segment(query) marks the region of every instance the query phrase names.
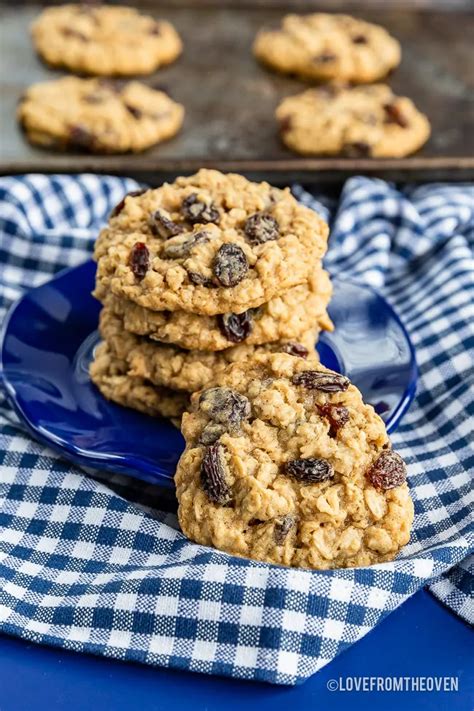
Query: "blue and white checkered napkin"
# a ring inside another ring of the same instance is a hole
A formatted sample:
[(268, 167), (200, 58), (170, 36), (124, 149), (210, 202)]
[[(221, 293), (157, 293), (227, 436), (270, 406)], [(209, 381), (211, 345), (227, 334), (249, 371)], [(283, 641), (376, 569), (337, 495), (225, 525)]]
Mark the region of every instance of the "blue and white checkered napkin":
[[(397, 561), (368, 568), (322, 572), (290, 569), (247, 561), (188, 542), (177, 529), (175, 517), (159, 510), (160, 500), (151, 486), (106, 474), (90, 477), (31, 440), (18, 424), (6, 402), (2, 402), (0, 460), (0, 630), (38, 642), (149, 664), (291, 685), (307, 678), (362, 636), (424, 584), (463, 618), (472, 620), (472, 577), (466, 557), (473, 547), (471, 476), (474, 468), (472, 444), (474, 319), (473, 292), (474, 190), (469, 186), (432, 185), (401, 190), (379, 180), (355, 177), (347, 182), (338, 205), (315, 200), (297, 188), (298, 196), (331, 218), (332, 230), (327, 266), (332, 273), (347, 273), (378, 287), (395, 307), (410, 332), (416, 348), (421, 375), (416, 399), (394, 437), (394, 445), (407, 461), (416, 514), (413, 537)], [(74, 177), (26, 176), (0, 179), (0, 260), (1, 314), (24, 290), (41, 283), (63, 267), (81, 263), (88, 255), (98, 230), (112, 206), (137, 184), (130, 180), (86, 175)]]

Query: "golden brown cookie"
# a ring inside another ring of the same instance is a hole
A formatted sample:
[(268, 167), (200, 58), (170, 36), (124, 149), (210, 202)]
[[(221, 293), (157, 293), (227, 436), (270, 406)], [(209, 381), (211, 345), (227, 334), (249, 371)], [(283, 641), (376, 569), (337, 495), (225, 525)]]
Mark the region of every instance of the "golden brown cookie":
[(276, 115), (283, 142), (291, 149), (301, 154), (342, 155), (349, 157), (404, 157), (416, 151), (427, 141), (430, 134), (430, 125), (426, 116), (420, 113), (409, 98), (395, 96), (388, 85), (379, 85), (344, 88), (332, 86), (310, 89), (300, 94), (284, 99), (277, 108)]
[(186, 449), (180, 460), (175, 477), (181, 529), (190, 539), (237, 555), (280, 564), (321, 569), (363, 566), (391, 560), (408, 541), (414, 512), (406, 481), (406, 468), (400, 456), (392, 450), (383, 422), (370, 405), (364, 404), (360, 393), (346, 378), (323, 367), (282, 353), (260, 356), (252, 363), (235, 364), (219, 377), (213, 387), (193, 395), (191, 412), (183, 414), (182, 431), (186, 441)]
[(379, 80), (400, 63), (401, 52), (399, 43), (382, 27), (346, 15), (321, 13), (305, 15), (288, 15), (283, 18), (280, 29), (274, 30), (261, 30), (257, 36), (254, 45), (254, 53), (259, 60), (280, 72), (287, 74), (295, 74), (304, 79), (320, 81), (346, 81), (354, 83), (368, 83)]
[(153, 89), (139, 82), (120, 83), (107, 80), (66, 77), (61, 79), (37, 84), (30, 87), (24, 95), (17, 111), (18, 119), (30, 142), (44, 147), (58, 149), (79, 149), (94, 153), (112, 153), (139, 152), (176, 134), (182, 125), (184, 114), (183, 107), (169, 98), (165, 93)]
[(148, 74), (176, 59), (182, 51), (182, 43), (174, 27), (168, 22), (143, 15), (132, 7), (88, 4), (68, 4), (44, 9), (31, 28), (33, 41), (40, 56), (51, 66), (60, 67), (82, 74), (109, 76), (124, 76)]
[(172, 345), (162, 344), (144, 337), (137, 336), (124, 330), (123, 320), (105, 307), (100, 314), (100, 334), (111, 352), (122, 362), (127, 364), (126, 373), (131, 377), (144, 379), (158, 386), (191, 392), (207, 387), (231, 364), (237, 362), (249, 362), (258, 354), (281, 350), (312, 362), (317, 357), (315, 349), (317, 333), (315, 328), (299, 335), (297, 339), (290, 341), (278, 341), (274, 343), (257, 346), (242, 344), (221, 351), (213, 352), (182, 349)]
[(102, 302), (110, 292), (152, 310), (180, 310), (207, 315), (242, 312), (261, 304), (297, 285), (306, 283), (326, 251), (328, 232), (327, 224), (312, 210), (298, 203), (288, 190), (279, 190), (266, 183), (253, 183), (238, 175), (203, 169), (193, 176), (177, 178), (174, 183), (125, 198), (113, 212), (108, 226), (102, 231), (96, 244), (95, 255), (98, 265), (95, 294)]
[(109, 294), (105, 300), (106, 307), (122, 319), (125, 330), (160, 342), (174, 345), (191, 350), (220, 351), (241, 343), (248, 345), (257, 345), (277, 341), (285, 341), (297, 338), (301, 334), (316, 327), (322, 330), (332, 330), (332, 325), (326, 310), (332, 291), (331, 284), (328, 273), (319, 268), (314, 271), (307, 283), (293, 288), (256, 308), (237, 314), (228, 313), (215, 316), (202, 316), (182, 311), (152, 311), (119, 297)]
[(131, 408), (152, 416), (160, 416), (176, 420), (180, 418), (189, 403), (188, 394), (181, 392), (175, 392), (169, 389), (157, 386), (143, 378), (133, 377), (128, 374), (128, 365), (117, 357), (109, 348), (106, 343), (101, 343), (97, 348), (90, 369), (91, 379), (103, 395), (108, 399), (120, 405)]

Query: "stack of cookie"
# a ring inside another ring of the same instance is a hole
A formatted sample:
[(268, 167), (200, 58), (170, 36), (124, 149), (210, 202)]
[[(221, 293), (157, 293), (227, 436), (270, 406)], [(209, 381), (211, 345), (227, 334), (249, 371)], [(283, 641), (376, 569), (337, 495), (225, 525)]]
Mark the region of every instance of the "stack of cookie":
[(279, 190), (266, 183), (255, 184), (238, 175), (225, 175), (213, 170), (200, 170), (197, 174), (157, 188), (129, 194), (115, 208), (97, 241), (95, 255), (98, 264), (95, 295), (103, 304), (99, 326), (102, 340), (91, 366), (91, 377), (106, 398), (150, 414), (178, 418), (188, 405), (191, 393), (209, 387), (230, 363), (250, 363), (259, 354), (283, 351), (312, 363), (317, 360), (314, 348), (320, 330), (332, 328), (326, 309), (331, 295), (331, 283), (321, 263), (327, 245), (328, 227), (314, 211), (298, 203), (288, 190)]

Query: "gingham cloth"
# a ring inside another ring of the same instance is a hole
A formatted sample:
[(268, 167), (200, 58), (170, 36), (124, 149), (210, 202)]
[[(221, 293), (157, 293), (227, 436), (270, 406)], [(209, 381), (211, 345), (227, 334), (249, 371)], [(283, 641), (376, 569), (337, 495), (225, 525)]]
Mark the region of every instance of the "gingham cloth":
[[(467, 599), (472, 581), (465, 559), (473, 545), (471, 477), (474, 465), (472, 446), (473, 384), (473, 282), (474, 194), (471, 186), (431, 185), (400, 190), (378, 179), (350, 178), (336, 206), (295, 189), (299, 197), (331, 218), (332, 230), (327, 266), (332, 273), (350, 274), (377, 287), (395, 307), (407, 327), (416, 346), (420, 375), (417, 397), (393, 438), (394, 445), (407, 461), (416, 517), (412, 539), (397, 561), (360, 569), (319, 572), (284, 568), (240, 559), (188, 542), (177, 529), (175, 515), (161, 511), (156, 489), (130, 479), (106, 474), (87, 475), (28, 438), (5, 401), (2, 408), (0, 456), (0, 630), (34, 641), (148, 664), (290, 685), (304, 680), (361, 637), (418, 589), (429, 583), (434, 593), (466, 620), (473, 615)], [(23, 291), (41, 283), (61, 268), (81, 263), (88, 255), (98, 230), (113, 205), (137, 184), (130, 180), (88, 175), (66, 177), (36, 175), (0, 179), (1, 314)]]

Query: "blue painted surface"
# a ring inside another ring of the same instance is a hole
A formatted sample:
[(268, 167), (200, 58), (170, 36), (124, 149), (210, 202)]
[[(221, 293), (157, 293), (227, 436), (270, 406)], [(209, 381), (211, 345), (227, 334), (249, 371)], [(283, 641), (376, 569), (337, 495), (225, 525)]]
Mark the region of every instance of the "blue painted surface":
[[(33, 645), (20, 640), (0, 636), (0, 711), (84, 711), (91, 708), (103, 711), (167, 710), (178, 711), (286, 711), (290, 707), (296, 710), (367, 711), (445, 711), (471, 711), (474, 705), (473, 631), (424, 591), (420, 591), (364, 638), (350, 648), (300, 687), (288, 688), (170, 671), (129, 664)], [(459, 680), (459, 692), (420, 692), (376, 693), (328, 691), (328, 681), (351, 676), (408, 676), (456, 676)]]
[[(97, 339), (96, 331), (100, 304), (91, 296), (96, 266), (90, 261), (80, 266), (57, 275), (52, 281), (27, 293), (12, 309), (4, 327), (1, 354), (2, 375), (10, 400), (33, 435), (76, 463), (128, 474), (172, 489), (175, 466), (183, 447), (182, 435), (166, 420), (149, 417), (106, 401), (92, 384), (88, 374), (88, 367)], [(323, 363), (346, 374), (385, 420), (389, 431), (394, 429), (414, 396), (417, 374), (414, 352), (406, 332), (398, 317), (384, 299), (371, 289), (349, 281), (339, 281), (329, 310), (336, 327), (334, 333), (324, 334), (318, 347)]]

